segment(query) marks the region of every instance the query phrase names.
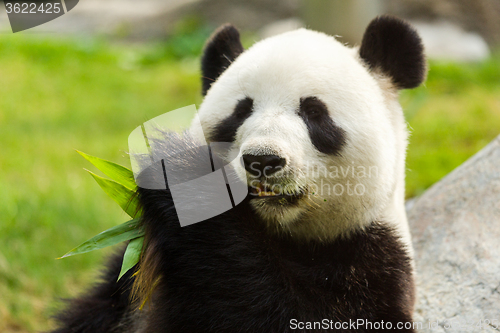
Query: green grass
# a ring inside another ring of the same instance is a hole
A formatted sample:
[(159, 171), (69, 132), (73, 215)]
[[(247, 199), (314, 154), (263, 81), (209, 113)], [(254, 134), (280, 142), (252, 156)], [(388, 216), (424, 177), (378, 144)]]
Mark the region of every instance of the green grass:
[[(50, 329), (52, 323), (47, 319), (57, 305), (57, 298), (75, 295), (97, 275), (97, 268), (108, 251), (85, 254), (62, 260), (55, 259), (98, 232), (125, 221), (127, 217), (115, 203), (107, 197), (83, 168), (95, 169), (73, 150), (77, 149), (128, 166), (127, 139), (131, 131), (142, 122), (173, 109), (201, 101), (197, 59), (179, 59), (171, 49), (160, 46), (112, 46), (97, 40), (43, 40), (4, 34), (0, 40), (0, 332), (30, 332)], [(408, 156), (407, 195), (412, 196), (420, 193), (484, 146), (500, 132), (500, 57), (484, 63), (474, 65), (432, 64), (428, 82), (422, 88), (403, 93), (401, 98), (413, 131)], [(190, 52), (197, 55), (199, 49)]]
[(0, 332), (36, 331), (48, 329), (50, 324), (47, 319), (56, 302), (56, 298), (74, 295), (96, 275), (94, 269), (102, 259), (103, 253), (92, 253), (62, 260), (54, 260), (83, 241), (103, 230), (125, 221), (127, 217), (115, 203), (106, 196), (88, 173), (83, 168), (95, 169), (73, 150), (78, 149), (91, 154), (109, 159), (126, 166), (130, 166), (126, 153), (128, 136), (133, 129), (145, 121), (163, 113), (186, 105), (200, 102), (200, 80), (193, 60), (175, 61), (160, 60), (141, 66), (138, 61), (144, 52), (135, 48), (112, 47), (93, 41), (69, 41), (39, 40), (3, 35), (0, 41), (0, 281)]
[(500, 55), (480, 64), (456, 64), (432, 62), (426, 84), (420, 88), (410, 91), (406, 91), (402, 94), (401, 99), (412, 132), (407, 159), (407, 196), (410, 197), (421, 194), (424, 190), (446, 175), (482, 148), (500, 133)]

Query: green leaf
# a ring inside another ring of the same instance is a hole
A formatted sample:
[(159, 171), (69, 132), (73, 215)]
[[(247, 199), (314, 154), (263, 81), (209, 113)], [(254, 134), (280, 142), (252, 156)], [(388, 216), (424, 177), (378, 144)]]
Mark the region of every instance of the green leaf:
[(130, 169), (109, 161), (93, 156), (89, 155), (77, 150), (78, 153), (95, 166), (101, 171), (109, 177), (122, 185), (128, 189), (133, 190), (137, 187), (134, 178), (133, 173)]
[(136, 265), (139, 261), (143, 245), (144, 237), (140, 237), (134, 239), (130, 241), (124, 254), (121, 270), (119, 275), (118, 280), (127, 272)]
[(138, 200), (135, 195), (135, 191), (129, 189), (118, 182), (101, 177), (88, 170), (87, 170), (94, 178), (100, 186), (104, 191), (109, 196), (116, 202), (120, 205), (120, 206), (127, 214), (133, 218), (138, 213)]
[(144, 236), (144, 230), (139, 225), (141, 220), (137, 219), (134, 219), (104, 231), (83, 243), (67, 253), (60, 258), (59, 259), (100, 249), (120, 243), (132, 239)]

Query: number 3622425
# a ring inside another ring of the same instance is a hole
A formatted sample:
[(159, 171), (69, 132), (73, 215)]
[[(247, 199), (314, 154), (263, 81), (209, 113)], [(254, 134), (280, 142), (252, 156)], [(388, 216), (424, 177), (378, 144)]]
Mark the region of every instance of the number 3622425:
[(6, 11), (9, 15), (10, 13), (31, 14), (38, 14), (42, 13), (49, 14), (56, 13), (54, 14), (60, 13), (62, 9), (61, 7), (61, 3), (52, 3), (48, 2), (46, 3), (38, 3), (30, 2), (28, 3), (5, 3)]

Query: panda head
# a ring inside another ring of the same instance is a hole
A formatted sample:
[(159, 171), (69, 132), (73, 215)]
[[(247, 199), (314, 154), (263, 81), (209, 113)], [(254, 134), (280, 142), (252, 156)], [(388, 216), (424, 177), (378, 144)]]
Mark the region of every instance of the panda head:
[(309, 238), (329, 239), (363, 227), (376, 219), (396, 217), (403, 203), (404, 181), (404, 165), (407, 131), (401, 108), (397, 102), (398, 90), (417, 87), (425, 80), (426, 68), (421, 41), (416, 33), (407, 23), (395, 18), (385, 16), (374, 19), (369, 25), (359, 48), (349, 48), (328, 35), (304, 29), (289, 32), (260, 41), (247, 50), (242, 47), (237, 29), (230, 25), (221, 26), (207, 42), (202, 59), (202, 79), (204, 99), (199, 109), (199, 115), (205, 138), (210, 142), (232, 142), (232, 153), (240, 157), (232, 162), (240, 178), (248, 183), (251, 197), (250, 203), (255, 211), (272, 229)]

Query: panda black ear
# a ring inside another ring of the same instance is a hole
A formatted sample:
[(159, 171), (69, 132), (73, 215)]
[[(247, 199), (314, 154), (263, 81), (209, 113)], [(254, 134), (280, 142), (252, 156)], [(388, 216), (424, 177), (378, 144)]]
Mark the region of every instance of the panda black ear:
[(244, 50), (243, 46), (241, 45), (239, 32), (232, 24), (225, 24), (217, 29), (212, 35), (207, 42), (204, 49), (201, 62), (202, 72), (202, 94), (205, 95), (212, 84), (223, 72)]
[(422, 42), (418, 34), (409, 24), (402, 20), (391, 16), (382, 16), (374, 19), (369, 25), (365, 31), (359, 53), (362, 59), (367, 63), (371, 70), (379, 71), (390, 77), (395, 85), (399, 89), (408, 89), (418, 87), (425, 79), (427, 70)]

